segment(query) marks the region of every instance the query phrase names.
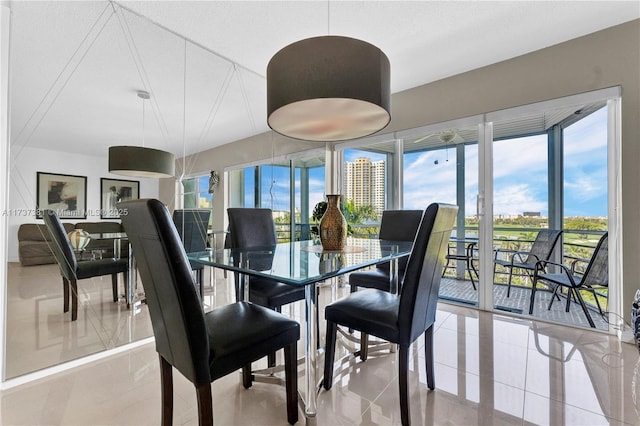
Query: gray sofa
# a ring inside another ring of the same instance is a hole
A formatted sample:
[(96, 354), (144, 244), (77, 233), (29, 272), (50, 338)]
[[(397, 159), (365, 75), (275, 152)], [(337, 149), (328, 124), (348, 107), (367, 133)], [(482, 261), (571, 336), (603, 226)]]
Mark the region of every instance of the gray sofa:
[[(48, 264), (54, 264), (56, 261), (50, 248), (52, 242), (52, 238), (48, 230), (44, 224), (21, 224), (18, 230), (18, 245), (19, 259), (22, 266), (26, 266)], [(120, 232), (125, 231), (119, 222), (104, 222), (79, 222), (75, 224), (69, 223), (63, 223), (66, 233), (70, 232), (75, 229), (83, 229), (89, 233)], [(113, 257), (113, 240), (94, 240), (92, 239), (86, 247), (82, 256), (79, 256), (79, 260), (90, 258), (92, 250), (104, 250), (103, 257)], [(128, 257), (128, 244), (123, 242), (121, 245), (121, 257)]]

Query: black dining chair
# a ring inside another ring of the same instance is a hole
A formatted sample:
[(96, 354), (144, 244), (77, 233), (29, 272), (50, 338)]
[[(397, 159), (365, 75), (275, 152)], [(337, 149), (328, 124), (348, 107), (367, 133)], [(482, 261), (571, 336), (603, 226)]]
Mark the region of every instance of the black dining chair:
[(43, 219), (53, 239), (50, 247), (59, 266), (63, 282), (63, 312), (69, 312), (69, 297), (71, 297), (71, 321), (77, 320), (78, 302), (78, 290), (77, 281), (100, 276), (111, 275), (112, 285), (113, 301), (118, 302), (118, 283), (117, 274), (122, 272), (125, 291), (125, 297), (127, 297), (128, 260), (108, 258), (96, 260), (78, 261), (72, 248), (67, 234), (59, 218), (54, 210), (46, 209), (43, 213)]
[(298, 323), (270, 309), (245, 301), (228, 304), (204, 313), (194, 283), (189, 261), (169, 212), (160, 201), (151, 198), (120, 203), (119, 206), (129, 212), (121, 217), (135, 256), (145, 293), (155, 337), (156, 349), (159, 354), (162, 390), (162, 425), (172, 424), (173, 404), (172, 368), (175, 368), (196, 386), (200, 425), (213, 425), (213, 415), (211, 389), (212, 382), (239, 369), (243, 370), (243, 385), (247, 388), (251, 386), (250, 363), (284, 347), (285, 359), (285, 378), (288, 422), (293, 425), (298, 419), (297, 390), (297, 342), (300, 336), (300, 328)]
[[(260, 250), (277, 245), (277, 238), (272, 210), (264, 208), (228, 208), (229, 227), (225, 246), (229, 248), (239, 248), (243, 249), (254, 248)], [(282, 306), (305, 299), (305, 287), (296, 287), (272, 280), (258, 277), (248, 277), (249, 291), (249, 300), (254, 303), (281, 312)], [(236, 272), (235, 277), (237, 299), (241, 299), (240, 277)], [(269, 354), (268, 365), (272, 368), (275, 364), (275, 354)]]
[(323, 386), (327, 391), (332, 387), (337, 327), (341, 325), (377, 337), (398, 345), (399, 390), (402, 425), (410, 425), (408, 385), (409, 350), (413, 342), (421, 335), (425, 335), (425, 355), (428, 389), (435, 389), (433, 346), (434, 326), (440, 281), (449, 239), (456, 219), (458, 206), (433, 203), (425, 210), (417, 233), (398, 295), (376, 289), (367, 289), (350, 294), (346, 297), (330, 304), (325, 309), (325, 318), (327, 323), (325, 364)]
[[(212, 211), (208, 209), (178, 209), (173, 211), (173, 221), (175, 225), (186, 252), (189, 253), (205, 251), (207, 246), (207, 233), (209, 225), (209, 219)], [(203, 277), (204, 265), (200, 263), (190, 262), (191, 268), (195, 273), (200, 292), (200, 297), (204, 298), (204, 290)]]
[[(382, 215), (379, 235), (379, 239), (383, 240), (404, 241), (414, 241), (422, 216), (423, 210), (385, 210)], [(356, 292), (358, 287), (371, 288), (390, 291), (390, 262), (385, 262), (369, 270), (352, 272), (349, 276), (350, 292)], [(398, 280), (402, 277), (406, 268), (408, 256), (398, 259)]]

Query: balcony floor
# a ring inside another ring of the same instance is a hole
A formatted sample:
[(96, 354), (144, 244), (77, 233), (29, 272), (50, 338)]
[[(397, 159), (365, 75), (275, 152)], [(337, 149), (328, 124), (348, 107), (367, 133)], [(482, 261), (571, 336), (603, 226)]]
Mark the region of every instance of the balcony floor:
[[(545, 321), (550, 321), (585, 327), (590, 327), (586, 318), (579, 304), (572, 301), (569, 312), (565, 312), (566, 299), (556, 300), (549, 311), (547, 308), (552, 292), (537, 290), (536, 298), (532, 317)], [(507, 311), (528, 316), (531, 289), (512, 285), (510, 297), (507, 297), (507, 286), (503, 284), (494, 284), (494, 304), (497, 310)], [(444, 277), (441, 283), (439, 295), (443, 301), (473, 306), (478, 306), (478, 292), (472, 288), (471, 281)], [(598, 330), (608, 330), (608, 325), (604, 318), (600, 315), (597, 309), (590, 309), (590, 314)]]

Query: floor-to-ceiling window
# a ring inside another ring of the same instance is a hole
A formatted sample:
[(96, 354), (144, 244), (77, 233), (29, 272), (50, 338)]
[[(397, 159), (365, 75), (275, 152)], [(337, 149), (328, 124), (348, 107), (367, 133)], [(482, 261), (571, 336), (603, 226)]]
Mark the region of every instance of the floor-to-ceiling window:
[[(343, 160), (342, 189), (346, 199), (372, 199), (374, 163), (385, 161), (385, 195), (388, 209), (393, 196), (401, 195), (395, 206), (406, 209), (423, 209), (431, 202), (457, 203), (460, 212), (451, 240), (440, 295), (443, 300), (529, 316), (533, 271), (499, 266), (495, 260), (509, 259), (515, 251), (529, 251), (540, 231), (561, 230), (557, 243), (547, 256), (550, 261), (571, 265), (578, 258), (588, 261), (602, 233), (621, 226), (611, 221), (611, 200), (620, 189), (614, 178), (615, 164), (608, 156), (620, 142), (611, 129), (612, 113), (607, 105), (617, 99), (617, 89), (598, 91), (422, 127), (340, 144)], [(566, 291), (558, 293), (560, 301), (548, 309), (553, 286), (541, 285), (531, 316), (589, 327), (579, 306), (572, 299), (567, 313)], [(606, 310), (611, 308), (611, 289), (603, 288), (594, 295), (584, 297), (599, 329), (608, 329)], [(403, 151), (400, 161), (392, 159), (399, 145)], [(596, 301), (604, 308), (605, 316), (600, 314)], [(615, 250), (621, 250), (617, 241)]]
[(478, 299), (477, 287), (478, 283), (477, 263), (478, 251), (478, 220), (476, 208), (476, 201), (478, 190), (478, 126), (461, 123), (453, 127), (446, 126), (435, 129), (426, 129), (416, 135), (409, 135), (404, 139), (403, 174), (403, 205), (405, 209), (423, 209), (432, 202), (442, 202), (458, 205), (459, 213), (448, 249), (443, 278), (440, 288), (440, 299), (473, 305), (477, 305)]
[(315, 150), (308, 153), (302, 153), (292, 158), (268, 160), (261, 164), (242, 167), (229, 171), (229, 178), (230, 198), (229, 207), (267, 208), (272, 209), (279, 241), (286, 241), (310, 238), (310, 220), (315, 204), (324, 199), (324, 185), (325, 173), (323, 152)]

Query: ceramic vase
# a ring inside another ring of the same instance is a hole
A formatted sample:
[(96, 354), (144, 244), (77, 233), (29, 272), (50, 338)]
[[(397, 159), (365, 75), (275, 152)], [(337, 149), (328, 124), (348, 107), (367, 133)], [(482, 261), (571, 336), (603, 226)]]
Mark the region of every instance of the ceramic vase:
[(83, 251), (90, 242), (90, 237), (88, 232), (81, 229), (76, 229), (68, 233), (68, 237), (71, 245), (74, 250), (78, 252)]
[(340, 199), (341, 195), (327, 195), (327, 208), (320, 221), (319, 227), (321, 244), (324, 250), (341, 250), (346, 246), (347, 230), (347, 222), (339, 207)]

